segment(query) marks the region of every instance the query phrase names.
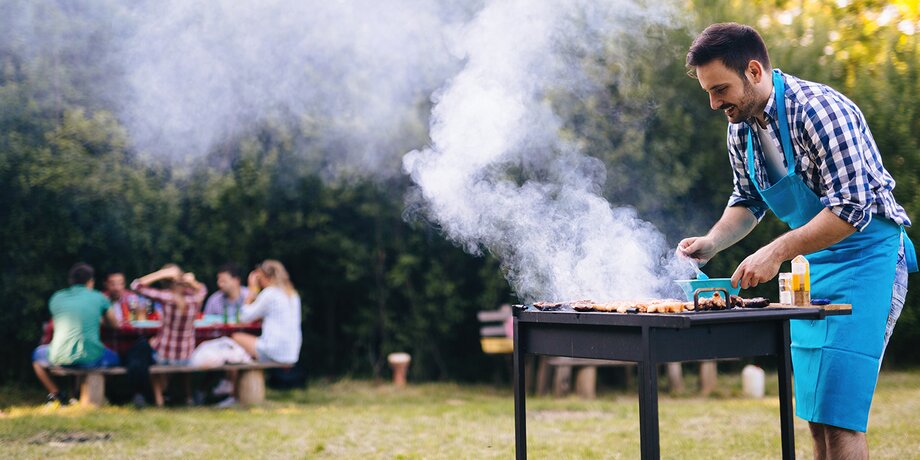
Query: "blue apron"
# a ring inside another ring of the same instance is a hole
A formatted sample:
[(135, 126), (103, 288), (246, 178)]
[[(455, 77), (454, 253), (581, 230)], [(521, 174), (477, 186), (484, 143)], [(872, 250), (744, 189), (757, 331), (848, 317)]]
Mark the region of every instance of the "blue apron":
[[(872, 397), (876, 386), (898, 255), (904, 228), (881, 215), (875, 215), (866, 228), (825, 249), (806, 255), (810, 263), (812, 298), (829, 298), (834, 303), (848, 303), (853, 305), (852, 316), (830, 316), (823, 320), (791, 320), (791, 348), (794, 376), (796, 415), (808, 421), (865, 432)], [(795, 173), (793, 150), (785, 108), (785, 85), (781, 72), (774, 70), (773, 77), (777, 114), (776, 118), (787, 168), (786, 175), (764, 190), (760, 187), (754, 169), (753, 137), (749, 128), (747, 143), (748, 174), (756, 189), (775, 215), (793, 229), (803, 226), (824, 209), (820, 199)], [(910, 271), (917, 271), (916, 254), (910, 239), (903, 234), (906, 257)]]

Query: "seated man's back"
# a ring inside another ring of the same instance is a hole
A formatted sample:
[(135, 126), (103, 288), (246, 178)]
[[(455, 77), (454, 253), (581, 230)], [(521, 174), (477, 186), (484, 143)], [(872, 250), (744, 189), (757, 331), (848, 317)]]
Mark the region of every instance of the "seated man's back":
[(54, 331), (50, 346), (48, 361), (54, 365), (84, 365), (97, 362), (102, 358), (104, 347), (100, 338), (100, 321), (110, 304), (103, 294), (82, 284), (75, 284), (68, 288), (56, 292), (49, 301), (49, 306), (54, 322)]
[(100, 339), (100, 325), (104, 314), (110, 325), (117, 324), (107, 298), (101, 293), (94, 290), (93, 267), (83, 263), (78, 263), (73, 266), (68, 274), (69, 288), (63, 289), (54, 293), (48, 303), (54, 326), (53, 334), (50, 344), (38, 346), (32, 353), (33, 369), (36, 375), (48, 391), (48, 403), (67, 404), (70, 400), (58, 387), (46, 369), (49, 365), (85, 367), (105, 367), (119, 365), (118, 355), (104, 347)]

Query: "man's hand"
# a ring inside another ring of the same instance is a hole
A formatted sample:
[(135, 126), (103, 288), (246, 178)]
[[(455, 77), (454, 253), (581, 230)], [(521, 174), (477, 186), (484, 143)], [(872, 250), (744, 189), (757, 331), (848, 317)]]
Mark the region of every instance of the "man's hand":
[(746, 289), (771, 280), (777, 275), (784, 258), (775, 251), (771, 244), (762, 248), (753, 254), (744, 259), (734, 272), (731, 279), (733, 287), (739, 287)]
[(678, 245), (677, 250), (678, 254), (689, 258), (699, 263), (701, 266), (708, 262), (718, 251), (715, 242), (709, 237), (704, 236), (702, 237), (692, 237), (684, 239)]
[(794, 230), (789, 231), (745, 259), (738, 267), (731, 278), (733, 286), (745, 288), (752, 287), (772, 279), (777, 275), (781, 263), (794, 257), (799, 254), (809, 254), (828, 247), (842, 240), (855, 232), (855, 228), (846, 221), (833, 214), (829, 209), (824, 209), (805, 225)]
[(757, 225), (758, 221), (749, 209), (740, 206), (726, 207), (721, 218), (705, 236), (685, 238), (678, 245), (678, 254), (694, 260), (701, 265), (705, 264), (719, 252), (734, 244), (745, 236)]

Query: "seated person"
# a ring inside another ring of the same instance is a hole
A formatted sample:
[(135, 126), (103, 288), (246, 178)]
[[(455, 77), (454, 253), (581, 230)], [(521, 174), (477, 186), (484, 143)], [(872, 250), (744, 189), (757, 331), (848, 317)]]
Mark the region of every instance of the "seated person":
[(240, 269), (236, 264), (230, 263), (222, 265), (218, 270), (217, 277), (217, 285), (219, 290), (210, 295), (204, 307), (204, 314), (211, 315), (219, 315), (224, 317), (226, 322), (232, 323), (239, 322), (239, 311), (249, 291), (247, 287), (241, 285), (241, 279), (242, 273)]
[[(302, 342), (301, 321), (301, 301), (289, 278), (287, 271), (278, 260), (265, 260), (248, 277), (250, 291), (242, 308), (240, 318), (243, 323), (262, 319), (262, 334), (258, 337), (251, 334), (240, 332), (234, 333), (231, 338), (240, 344), (255, 360), (292, 364), (298, 361)], [(220, 407), (235, 404), (235, 398), (231, 397), (220, 403)]]
[[(195, 279), (194, 274), (183, 272), (176, 264), (168, 264), (159, 270), (135, 280), (131, 284), (131, 289), (141, 295), (163, 304), (162, 326), (156, 336), (151, 339), (150, 344), (155, 353), (155, 363), (162, 365), (186, 365), (191, 354), (195, 347), (195, 334), (194, 323), (207, 292), (206, 287)], [(156, 406), (164, 406), (163, 392), (167, 383), (166, 375), (155, 375), (151, 379)], [(152, 288), (151, 285), (158, 282), (163, 282), (163, 289)], [(190, 397), (190, 385), (186, 375), (186, 395)]]
[(111, 308), (115, 317), (119, 323), (128, 323), (132, 318), (132, 314), (131, 309), (140, 303), (141, 299), (135, 294), (126, 288), (125, 275), (120, 272), (111, 272), (106, 276), (104, 293), (111, 303)]
[[(209, 296), (204, 308), (204, 314), (221, 316), (225, 323), (238, 323), (240, 310), (249, 291), (247, 287), (241, 285), (242, 270), (234, 263), (230, 262), (219, 267), (216, 279), (218, 290)], [(228, 395), (232, 392), (233, 386), (229, 376), (220, 381), (214, 390), (214, 395)]]
[(49, 301), (49, 307), (54, 325), (54, 331), (50, 344), (38, 346), (33, 353), (33, 368), (37, 376), (48, 391), (49, 402), (58, 401), (64, 404), (68, 402), (67, 397), (59, 389), (45, 369), (50, 365), (88, 368), (116, 366), (120, 363), (116, 353), (104, 347), (100, 339), (100, 323), (104, 320), (114, 328), (118, 324), (111, 310), (109, 300), (101, 293), (93, 289), (94, 285), (94, 269), (85, 263), (78, 263), (71, 268), (68, 275), (70, 287), (53, 293)]

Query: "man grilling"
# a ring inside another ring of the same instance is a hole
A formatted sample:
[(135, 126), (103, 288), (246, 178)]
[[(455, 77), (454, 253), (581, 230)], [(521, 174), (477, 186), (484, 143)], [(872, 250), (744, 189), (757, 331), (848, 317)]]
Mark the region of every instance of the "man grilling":
[(796, 415), (809, 421), (816, 458), (868, 458), (865, 431), (881, 359), (905, 299), (908, 271), (917, 271), (915, 249), (903, 229), (912, 223), (891, 193), (896, 183), (886, 170), (863, 114), (851, 100), (828, 86), (806, 81), (772, 68), (764, 41), (753, 27), (732, 23), (711, 25), (694, 40), (687, 55), (687, 67), (709, 96), (711, 109), (722, 110), (728, 119), (728, 146), (735, 186), (722, 217), (705, 236), (683, 239), (677, 251), (702, 263), (746, 236), (757, 224), (768, 208), (791, 229), (746, 258), (732, 275), (733, 285), (748, 288), (774, 279), (782, 263), (804, 253), (811, 266), (812, 296), (853, 305), (852, 316), (832, 316), (822, 321), (792, 320), (791, 327), (793, 369), (795, 373)]

